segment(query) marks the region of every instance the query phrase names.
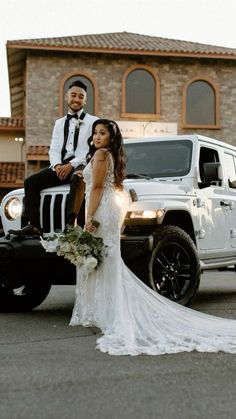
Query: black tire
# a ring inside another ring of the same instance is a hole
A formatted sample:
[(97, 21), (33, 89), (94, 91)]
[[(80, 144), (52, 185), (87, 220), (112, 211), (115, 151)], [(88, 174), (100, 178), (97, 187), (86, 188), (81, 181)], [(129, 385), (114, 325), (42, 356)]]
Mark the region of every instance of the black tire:
[(174, 226), (160, 226), (155, 233), (155, 243), (150, 260), (149, 267), (149, 279), (151, 288), (171, 300), (183, 305), (190, 305), (198, 289), (200, 281), (200, 265), (195, 245), (189, 235), (184, 231), (178, 227)]
[(52, 285), (48, 283), (41, 284), (39, 283), (25, 283), (21, 282), (13, 284), (9, 281), (0, 278), (0, 312), (23, 312), (30, 311), (39, 305), (44, 301), (48, 294)]

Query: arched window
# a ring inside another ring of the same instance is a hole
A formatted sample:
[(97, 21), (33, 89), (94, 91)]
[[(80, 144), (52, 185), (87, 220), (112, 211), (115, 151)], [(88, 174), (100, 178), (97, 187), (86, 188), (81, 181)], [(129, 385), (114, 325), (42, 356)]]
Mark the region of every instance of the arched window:
[(144, 66), (134, 66), (133, 68), (128, 70), (124, 76), (122, 88), (122, 114), (129, 115), (133, 117), (147, 116), (152, 117), (156, 116), (159, 112), (159, 83), (157, 77), (151, 69)]
[(90, 79), (83, 75), (77, 74), (73, 74), (72, 76), (68, 77), (65, 78), (63, 83), (62, 88), (61, 100), (63, 104), (62, 108), (62, 112), (63, 114), (67, 113), (67, 106), (64, 99), (69, 86), (71, 84), (76, 80), (80, 80), (87, 85), (87, 102), (85, 106), (85, 111), (93, 115), (96, 114), (96, 102), (94, 85)]
[(184, 96), (184, 126), (189, 127), (200, 127), (215, 128), (219, 128), (219, 113), (218, 94), (217, 90), (209, 80), (203, 79), (194, 79), (186, 86)]

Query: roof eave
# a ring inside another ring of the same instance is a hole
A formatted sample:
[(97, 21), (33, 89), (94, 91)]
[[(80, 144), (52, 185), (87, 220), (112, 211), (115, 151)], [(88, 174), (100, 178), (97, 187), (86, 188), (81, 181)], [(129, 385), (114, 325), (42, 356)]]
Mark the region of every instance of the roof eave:
[(219, 59), (236, 60), (236, 54), (225, 53), (218, 53), (181, 51), (172, 51), (150, 50), (142, 50), (144, 49), (135, 50), (118, 48), (110, 49), (112, 48), (79, 47), (55, 46), (45, 45), (11, 44), (6, 43), (7, 49), (32, 50), (53, 51), (76, 52), (97, 53), (133, 55), (140, 55), (159, 56), (172, 57), (195, 58), (203, 58), (210, 59), (208, 58)]

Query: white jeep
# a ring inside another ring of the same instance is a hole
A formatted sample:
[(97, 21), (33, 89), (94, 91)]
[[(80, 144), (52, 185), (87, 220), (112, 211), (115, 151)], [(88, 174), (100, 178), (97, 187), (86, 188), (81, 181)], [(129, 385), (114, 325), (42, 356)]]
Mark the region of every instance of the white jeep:
[[(125, 187), (129, 193), (132, 200), (125, 218), (121, 238), (121, 252), (126, 264), (148, 285), (161, 294), (181, 304), (189, 305), (198, 290), (201, 271), (212, 269), (220, 269), (236, 266), (236, 148), (220, 141), (198, 135), (185, 135), (172, 137), (133, 139), (125, 140), (127, 159)], [(52, 284), (75, 284), (75, 268), (61, 257), (45, 253), (37, 239), (4, 238), (0, 240), (0, 311), (16, 311), (29, 310), (40, 304), (46, 297)], [(41, 223), (45, 237), (65, 228), (65, 216), (68, 193), (68, 186), (46, 189), (41, 192)], [(1, 205), (1, 215), (4, 232), (22, 227), (21, 216), (25, 190), (21, 189), (10, 192), (4, 198)]]

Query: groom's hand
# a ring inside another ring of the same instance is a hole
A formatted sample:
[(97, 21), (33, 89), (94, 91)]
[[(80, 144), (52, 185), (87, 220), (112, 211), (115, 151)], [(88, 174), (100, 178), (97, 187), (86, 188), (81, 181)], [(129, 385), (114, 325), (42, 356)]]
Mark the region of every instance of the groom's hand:
[(73, 167), (70, 163), (66, 163), (68, 164), (61, 165), (58, 167), (56, 167), (56, 171), (57, 175), (60, 180), (64, 180), (70, 173), (73, 169)]

